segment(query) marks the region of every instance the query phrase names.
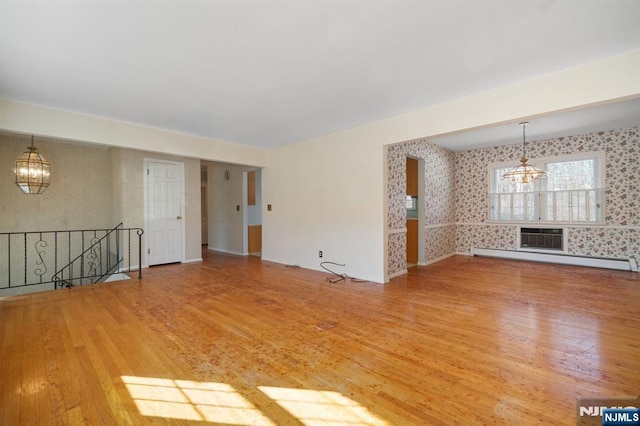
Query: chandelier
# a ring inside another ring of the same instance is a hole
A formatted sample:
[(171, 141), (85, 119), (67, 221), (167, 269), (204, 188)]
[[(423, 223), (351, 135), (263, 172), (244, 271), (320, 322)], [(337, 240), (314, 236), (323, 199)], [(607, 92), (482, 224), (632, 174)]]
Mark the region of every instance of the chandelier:
[(14, 170), (15, 176), (15, 184), (26, 194), (41, 194), (50, 186), (50, 166), (43, 156), (37, 152), (37, 148), (34, 145), (33, 136), (31, 136), (31, 145), (15, 162), (15, 166)]
[(502, 175), (502, 180), (509, 180), (515, 183), (527, 184), (538, 179), (547, 177), (547, 172), (537, 167), (527, 164), (528, 159), (526, 157), (526, 142), (525, 131), (527, 122), (518, 123), (522, 126), (523, 138), (523, 153), (519, 163), (522, 163), (510, 171)]

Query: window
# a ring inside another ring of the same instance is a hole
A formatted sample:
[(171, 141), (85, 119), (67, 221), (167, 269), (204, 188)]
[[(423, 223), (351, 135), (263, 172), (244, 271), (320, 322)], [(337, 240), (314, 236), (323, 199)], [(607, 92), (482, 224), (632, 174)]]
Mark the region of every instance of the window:
[(409, 210), (417, 210), (417, 197), (410, 195), (406, 195), (405, 204), (406, 202), (406, 209)]
[(549, 177), (527, 184), (519, 184), (506, 180), (502, 180), (502, 175), (517, 165), (516, 163), (494, 163), (489, 166), (489, 221), (526, 222), (580, 223), (591, 222), (602, 222), (604, 218), (604, 153), (587, 153), (581, 154), (530, 160), (529, 163), (546, 170)]

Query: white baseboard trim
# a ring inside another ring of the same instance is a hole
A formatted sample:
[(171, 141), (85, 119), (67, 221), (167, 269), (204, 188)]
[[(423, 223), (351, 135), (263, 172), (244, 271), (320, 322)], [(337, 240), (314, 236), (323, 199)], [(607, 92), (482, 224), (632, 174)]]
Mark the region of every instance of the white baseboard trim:
[(209, 247), (206, 249), (213, 251), (222, 253), (235, 255), (242, 256), (246, 256), (246, 254), (239, 252), (232, 251), (216, 248)]
[(407, 269), (405, 269), (400, 271), (399, 271), (389, 275), (389, 279), (392, 279), (408, 273)]
[(470, 250), (469, 252), (456, 252), (455, 255), (467, 256), (470, 257), (474, 255), (472, 254)]
[(0, 299), (4, 297), (13, 296), (25, 295), (37, 292), (48, 291), (54, 291), (54, 283), (46, 283), (44, 284), (38, 284), (16, 287), (9, 287), (0, 289)]
[(559, 222), (508, 222), (456, 222), (456, 226), (501, 226), (534, 227), (551, 227), (574, 228), (585, 228), (609, 230), (623, 229), (640, 230), (640, 226), (630, 225), (622, 225), (598, 223), (584, 223), (574, 224)]
[(190, 263), (201, 262), (204, 260), (201, 258), (196, 258), (192, 259), (187, 259), (182, 262), (183, 263)]
[[(130, 265), (130, 267), (128, 268), (119, 268), (117, 273), (133, 273), (138, 271), (139, 267), (138, 265)], [(147, 265), (143, 265), (141, 269), (146, 269), (150, 267)]]
[(428, 261), (424, 263), (425, 266), (430, 265), (436, 263), (445, 259), (453, 256), (457, 254), (455, 253), (451, 253)]
[(477, 248), (472, 248), (472, 255), (495, 257), (517, 260), (524, 260), (560, 264), (582, 266), (629, 271), (633, 271), (632, 267), (636, 260), (629, 259), (615, 259), (597, 258), (558, 254), (549, 254), (506, 250)]

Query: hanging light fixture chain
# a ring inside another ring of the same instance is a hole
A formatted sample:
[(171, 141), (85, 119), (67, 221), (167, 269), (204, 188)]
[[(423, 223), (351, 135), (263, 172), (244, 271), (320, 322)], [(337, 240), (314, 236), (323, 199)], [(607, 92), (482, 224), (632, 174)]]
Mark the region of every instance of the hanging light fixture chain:
[(523, 138), (523, 158), (526, 159), (526, 131), (525, 133), (526, 125), (529, 123), (527, 122), (521, 122), (520, 125), (522, 126)]

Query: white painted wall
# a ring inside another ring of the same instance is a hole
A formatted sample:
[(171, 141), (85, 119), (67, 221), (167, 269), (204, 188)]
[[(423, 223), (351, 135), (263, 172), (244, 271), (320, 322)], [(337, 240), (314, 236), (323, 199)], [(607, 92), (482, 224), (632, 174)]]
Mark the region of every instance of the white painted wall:
[(134, 124), (17, 102), (0, 98), (0, 129), (19, 133), (49, 136), (55, 138), (120, 147), (201, 159), (262, 167), (268, 164), (268, 151), (218, 140), (200, 137)]
[[(208, 171), (208, 226), (209, 230), (208, 239), (208, 249), (241, 255), (245, 254), (243, 244), (244, 229), (243, 224), (243, 203), (243, 184), (244, 167), (222, 164), (208, 164)], [(225, 170), (229, 170), (230, 178), (225, 180)], [(241, 210), (236, 210), (239, 205)]]
[[(263, 211), (263, 259), (313, 269), (320, 269), (320, 262), (324, 260), (347, 264), (343, 271), (351, 276), (381, 282), (384, 276), (384, 242), (385, 206), (382, 145), (376, 145), (366, 133), (343, 132), (338, 134), (298, 144), (278, 148), (272, 152), (270, 167), (263, 170), (263, 204), (272, 204), (273, 211)], [(324, 254), (322, 260), (317, 256), (320, 249)]]

